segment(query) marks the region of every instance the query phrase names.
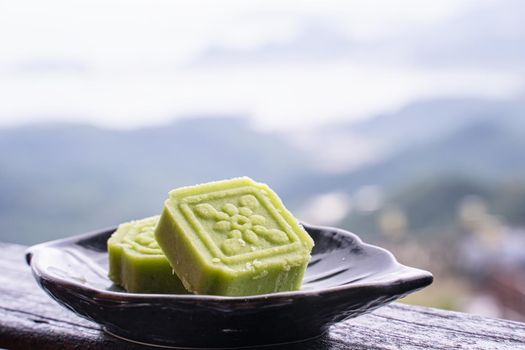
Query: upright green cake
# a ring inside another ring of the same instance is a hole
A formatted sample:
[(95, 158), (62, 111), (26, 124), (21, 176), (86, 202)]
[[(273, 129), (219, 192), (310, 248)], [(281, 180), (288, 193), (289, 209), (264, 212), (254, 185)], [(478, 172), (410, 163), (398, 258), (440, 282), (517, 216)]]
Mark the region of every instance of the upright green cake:
[(115, 283), (130, 292), (145, 293), (187, 293), (178, 277), (174, 273), (168, 261), (162, 252), (154, 237), (154, 229), (160, 216), (155, 216), (139, 220), (121, 224), (108, 241), (109, 265), (109, 277)]
[(279, 198), (268, 186), (244, 177), (176, 189), (170, 192), (155, 232), (156, 239), (185, 288), (192, 293), (232, 296), (244, 296), (300, 289), (305, 270), (310, 259), (310, 253), (314, 244), (312, 239), (285, 207)]

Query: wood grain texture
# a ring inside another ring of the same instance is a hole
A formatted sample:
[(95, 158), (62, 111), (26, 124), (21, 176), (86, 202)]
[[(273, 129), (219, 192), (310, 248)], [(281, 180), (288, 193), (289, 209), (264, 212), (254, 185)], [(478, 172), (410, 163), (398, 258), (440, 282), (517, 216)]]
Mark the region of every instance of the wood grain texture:
[[(282, 349), (525, 349), (525, 323), (485, 318), (472, 315), (394, 303), (370, 314), (340, 323), (330, 329), (329, 334), (307, 342), (283, 346)], [(79, 317), (59, 305), (45, 294), (36, 284), (24, 259), (25, 246), (0, 243), (0, 324), (0, 347), (11, 349), (141, 349), (146, 347), (122, 341), (102, 332), (97, 325)]]

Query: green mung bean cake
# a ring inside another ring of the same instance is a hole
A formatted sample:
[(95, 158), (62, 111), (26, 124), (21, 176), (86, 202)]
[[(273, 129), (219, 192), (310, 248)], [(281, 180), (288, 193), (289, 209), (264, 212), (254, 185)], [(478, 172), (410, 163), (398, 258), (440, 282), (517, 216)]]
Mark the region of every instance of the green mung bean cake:
[(152, 217), (120, 224), (108, 241), (109, 267), (109, 276), (112, 281), (129, 292), (146, 293), (187, 293), (180, 280), (174, 272), (155, 239), (154, 230), (159, 219), (159, 215)]
[(170, 192), (157, 226), (155, 230), (155, 237), (165, 255), (186, 289), (192, 293), (231, 296), (243, 296), (295, 290), (300, 289), (305, 270), (310, 259), (310, 253), (314, 244), (313, 240), (286, 208), (276, 193), (264, 184), (258, 183), (247, 177), (243, 177), (175, 189)]

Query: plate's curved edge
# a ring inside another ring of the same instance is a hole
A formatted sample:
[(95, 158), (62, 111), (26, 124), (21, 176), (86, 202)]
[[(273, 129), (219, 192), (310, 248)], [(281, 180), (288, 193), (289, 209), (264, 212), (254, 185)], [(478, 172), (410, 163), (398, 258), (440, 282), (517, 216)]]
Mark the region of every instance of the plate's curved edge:
[[(103, 300), (105, 296), (114, 301), (116, 297), (129, 300), (160, 299), (202, 300), (219, 301), (227, 300), (232, 301), (250, 301), (265, 300), (277, 298), (317, 296), (352, 289), (370, 288), (375, 289), (389, 289), (394, 286), (399, 288), (399, 279), (386, 281), (364, 282), (353, 283), (316, 290), (280, 292), (260, 295), (236, 297), (227, 296), (180, 294), (148, 294), (132, 293), (104, 290), (84, 285), (75, 281), (63, 279), (43, 272), (34, 259), (42, 249), (50, 247), (58, 247), (70, 243), (74, 243), (104, 234), (108, 234), (116, 230), (116, 227), (109, 227), (104, 229), (92, 231), (83, 234), (42, 243), (29, 247), (26, 251), (26, 262), (31, 267), (34, 277), (44, 279), (50, 282), (55, 282), (61, 285), (77, 289), (89, 290), (94, 295)], [(404, 265), (398, 262), (394, 255), (388, 250), (365, 242), (357, 235), (344, 229), (326, 226), (312, 225), (301, 222), (301, 225), (307, 229), (327, 231), (333, 231), (343, 235), (349, 236), (356, 241), (357, 245), (365, 249), (379, 251), (389, 258), (390, 262), (397, 268), (412, 272), (412, 274), (403, 278), (402, 282), (408, 285), (406, 292), (419, 290), (433, 283), (433, 275), (428, 271)]]
[[(433, 274), (429, 271), (402, 264), (397, 260), (393, 253), (384, 248), (364, 242), (357, 234), (344, 229), (335, 227), (309, 224), (301, 221), (301, 225), (306, 228), (318, 230), (335, 231), (340, 234), (352, 237), (356, 241), (357, 245), (365, 249), (378, 251), (389, 258), (390, 262), (395, 266), (404, 270), (413, 272), (412, 278), (406, 277), (406, 281), (412, 281), (421, 280), (421, 287), (416, 289), (420, 289), (432, 284), (434, 279)], [(372, 285), (383, 288), (391, 285), (392, 281), (385, 281), (384, 283), (374, 282)], [(360, 286), (365, 286), (371, 283), (360, 283), (350, 284), (355, 287)], [(344, 284), (344, 286), (327, 288), (328, 289), (334, 289), (349, 286)]]
[(111, 226), (96, 230), (92, 230), (84, 233), (75, 235), (68, 237), (45, 242), (41, 243), (28, 247), (25, 251), (25, 255), (26, 263), (31, 267), (31, 260), (34, 252), (42, 248), (50, 246), (58, 246), (63, 245), (69, 243), (74, 243), (94, 237), (103, 234), (107, 234), (113, 232), (117, 229), (117, 226)]

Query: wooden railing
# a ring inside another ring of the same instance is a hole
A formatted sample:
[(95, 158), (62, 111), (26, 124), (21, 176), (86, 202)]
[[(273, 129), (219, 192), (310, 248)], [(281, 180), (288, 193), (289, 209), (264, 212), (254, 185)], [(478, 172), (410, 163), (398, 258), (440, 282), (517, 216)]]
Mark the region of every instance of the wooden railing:
[[(361, 317), (342, 322), (331, 328), (329, 333), (314, 340), (280, 347), (284, 349), (525, 349), (525, 323), (479, 317), (474, 315), (406, 305), (399, 303), (394, 303)], [(19, 349), (142, 349), (142, 346), (122, 341), (104, 333), (98, 325), (81, 318), (60, 306), (43, 292), (36, 284), (24, 259), (25, 246), (0, 243), (0, 348)]]

